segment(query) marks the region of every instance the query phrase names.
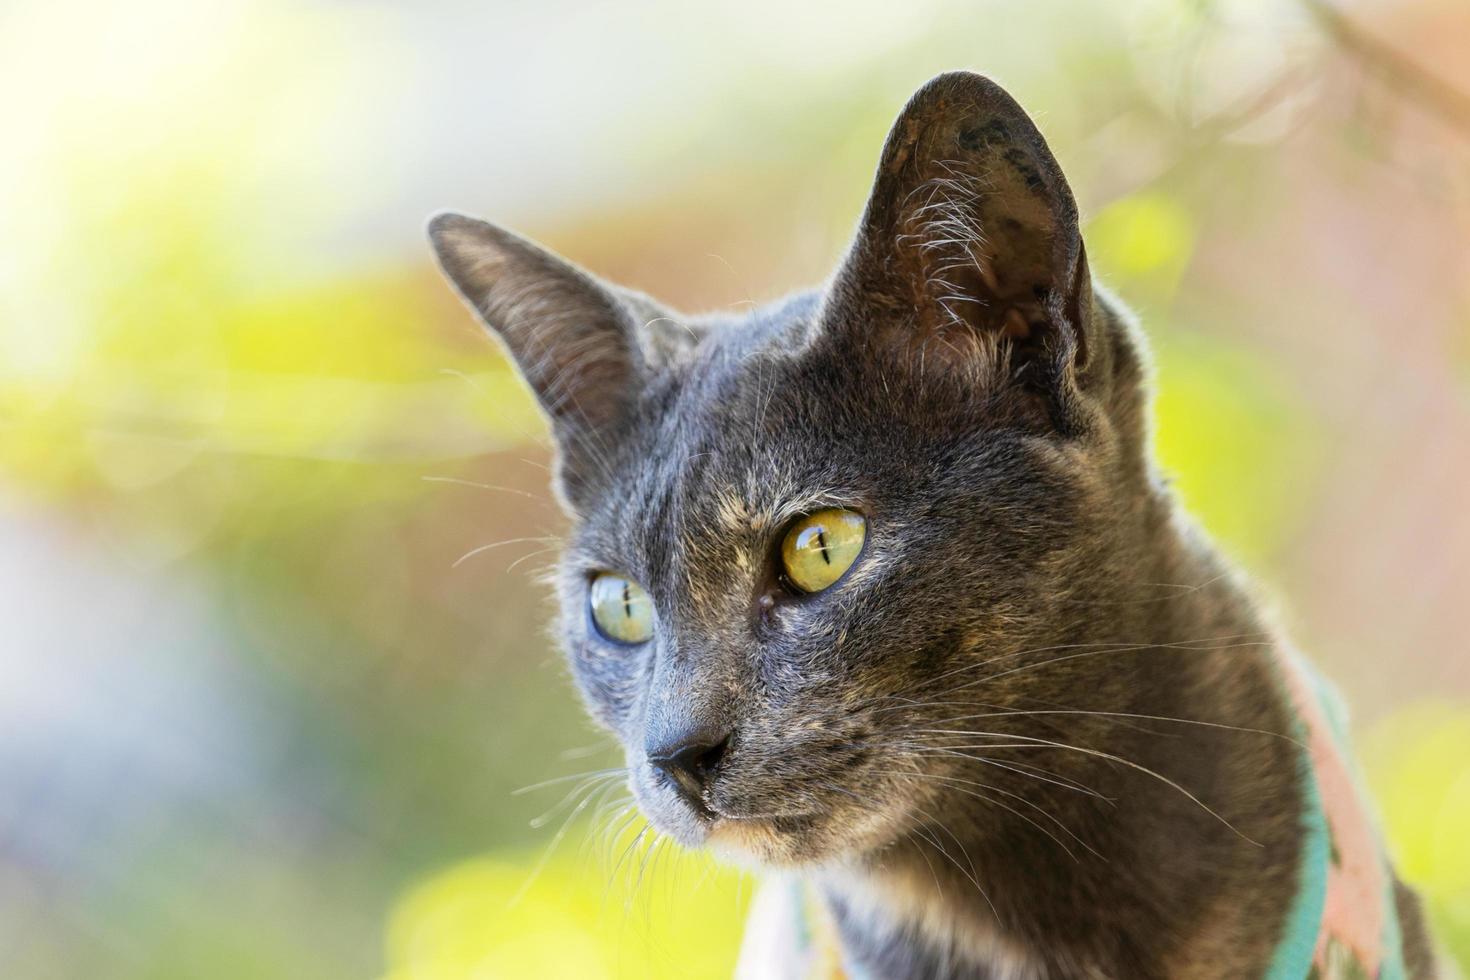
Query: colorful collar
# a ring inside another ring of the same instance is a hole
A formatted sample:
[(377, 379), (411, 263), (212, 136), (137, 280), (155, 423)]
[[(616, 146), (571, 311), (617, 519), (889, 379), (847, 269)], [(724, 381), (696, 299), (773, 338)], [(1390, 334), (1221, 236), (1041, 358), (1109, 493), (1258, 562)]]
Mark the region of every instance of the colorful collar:
[(1281, 939), (1265, 980), (1376, 978), (1380, 980), (1402, 980), (1406, 977), (1392, 873), (1350, 762), (1345, 711), (1335, 690), (1301, 658), (1290, 652), (1279, 658), (1281, 680), (1297, 712), (1297, 736), (1306, 744), (1301, 763), (1306, 802), (1298, 892)]
[[(1407, 980), (1391, 871), (1356, 776), (1349, 762), (1346, 716), (1335, 690), (1298, 656), (1288, 651), (1278, 659), (1279, 676), (1295, 712), (1296, 735), (1303, 745), (1301, 768), (1305, 802), (1298, 889), (1281, 938), (1263, 980)], [(794, 881), (784, 895), (759, 895), (756, 904), (766, 903), (766, 912), (753, 912), (750, 928), (763, 931), (773, 925), (787, 939), (782, 975), (827, 980), (865, 980), (865, 971), (844, 959), (831, 915), (813, 891)], [(736, 976), (771, 976), (757, 968), (749, 940)], [(792, 971), (790, 954), (794, 949), (797, 966)]]

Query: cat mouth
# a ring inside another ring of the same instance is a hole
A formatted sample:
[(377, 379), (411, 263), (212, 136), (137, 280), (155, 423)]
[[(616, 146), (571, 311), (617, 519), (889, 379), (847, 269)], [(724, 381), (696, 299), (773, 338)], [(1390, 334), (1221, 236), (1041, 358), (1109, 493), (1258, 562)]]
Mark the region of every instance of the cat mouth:
[(779, 833), (799, 833), (810, 828), (822, 818), (821, 811), (811, 811), (796, 813), (780, 813), (743, 815), (723, 814), (712, 811), (707, 812), (714, 823), (725, 822), (735, 826), (756, 826), (767, 827)]
[(753, 838), (770, 839), (798, 839), (809, 833), (819, 825), (826, 815), (822, 810), (788, 812), (780, 811), (761, 813), (725, 812), (702, 803), (696, 813), (706, 828), (709, 840)]
[(750, 826), (765, 825), (782, 832), (796, 832), (809, 826), (819, 819), (824, 811), (816, 809), (799, 811), (742, 812), (724, 809), (702, 798), (692, 798), (685, 801), (689, 808), (700, 822), (710, 826), (725, 823)]

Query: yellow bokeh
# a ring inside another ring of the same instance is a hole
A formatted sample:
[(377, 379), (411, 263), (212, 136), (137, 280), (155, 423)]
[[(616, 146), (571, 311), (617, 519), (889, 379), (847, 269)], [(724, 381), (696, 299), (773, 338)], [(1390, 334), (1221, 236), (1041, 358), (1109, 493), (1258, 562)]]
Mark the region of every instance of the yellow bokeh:
[(634, 843), (635, 833), (621, 835), (615, 850), (624, 855), (610, 864), (585, 857), (555, 857), (539, 867), (518, 854), (472, 860), (451, 868), (414, 887), (396, 905), (387, 928), (386, 980), (518, 980), (530, 977), (576, 977), (580, 980), (717, 976), (727, 973), (735, 958), (751, 884), (735, 872), (714, 866), (707, 857), (656, 851)]
[(1470, 960), (1470, 712), (1465, 705), (1431, 701), (1410, 705), (1381, 720), (1365, 733), (1360, 747), (1366, 772), (1401, 876), (1421, 893), (1446, 942), (1464, 959)]
[(1147, 288), (1150, 295), (1167, 295), (1172, 293), (1191, 258), (1194, 245), (1194, 228), (1189, 212), (1179, 200), (1164, 193), (1153, 191), (1131, 195), (1109, 205), (1093, 217), (1087, 228), (1089, 255), (1105, 272), (1130, 288)]

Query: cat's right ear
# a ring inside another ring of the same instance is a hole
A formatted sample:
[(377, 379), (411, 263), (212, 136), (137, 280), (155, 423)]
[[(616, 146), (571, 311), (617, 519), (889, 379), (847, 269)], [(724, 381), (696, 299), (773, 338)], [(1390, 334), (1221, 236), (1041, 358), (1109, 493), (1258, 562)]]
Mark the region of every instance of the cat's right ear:
[(1093, 294), (1073, 196), (1041, 133), (1013, 98), (991, 79), (958, 70), (935, 77), (915, 94), (894, 123), (884, 147), (870, 198), (849, 254), (829, 287), (821, 320), (828, 334), (898, 358), (920, 370), (941, 370), (971, 386), (978, 379), (1012, 385), (1041, 396), (1055, 425), (1068, 430), (1079, 424), (1082, 395), (1094, 378), (1104, 377), (1105, 347), (1093, 337)]
[(461, 215), (443, 212), (429, 221), (429, 236), (443, 270), (472, 312), (502, 340), (550, 421), (559, 450), (557, 480), (564, 499), (576, 511), (590, 495), (588, 480), (602, 469), (607, 446), (613, 445), (634, 401), (644, 367), (630, 309), (614, 290), (583, 270), (501, 227)]

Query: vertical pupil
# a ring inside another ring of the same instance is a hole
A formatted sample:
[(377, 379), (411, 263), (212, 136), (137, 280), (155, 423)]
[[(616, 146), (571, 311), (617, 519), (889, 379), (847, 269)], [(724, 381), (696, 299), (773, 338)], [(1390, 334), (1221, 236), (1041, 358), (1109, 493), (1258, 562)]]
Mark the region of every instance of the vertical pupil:
[(622, 591), (622, 600), (626, 618), (632, 619), (631, 600), (631, 590), (630, 583), (624, 581)]
[(831, 560), (825, 537), (824, 529), (819, 526), (817, 529), (817, 540), (824, 562), (830, 566)]

